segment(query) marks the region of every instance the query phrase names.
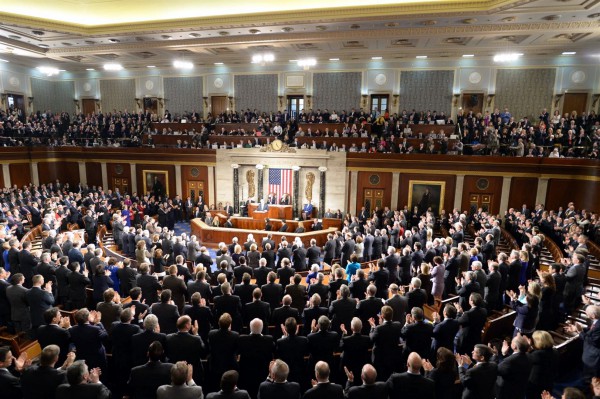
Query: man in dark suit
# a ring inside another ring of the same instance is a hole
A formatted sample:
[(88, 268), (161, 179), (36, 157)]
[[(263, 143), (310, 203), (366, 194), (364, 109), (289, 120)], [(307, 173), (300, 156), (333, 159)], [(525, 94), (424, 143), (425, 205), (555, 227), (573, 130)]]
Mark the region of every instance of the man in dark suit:
[(167, 289), (161, 291), (160, 302), (153, 304), (150, 308), (150, 312), (158, 317), (161, 332), (165, 334), (170, 334), (177, 331), (176, 323), (180, 315), (177, 306), (173, 302), (171, 298), (171, 291)]
[(376, 286), (371, 284), (367, 287), (366, 298), (358, 303), (356, 310), (356, 316), (360, 318), (363, 325), (363, 329), (362, 333), (367, 335), (370, 331), (370, 326), (369, 319), (373, 318), (377, 319), (380, 312), (383, 306), (383, 302), (382, 299), (376, 296), (377, 290)]
[(283, 332), (283, 337), (277, 340), (277, 348), (276, 357), (282, 360), (288, 364), (290, 368), (289, 380), (302, 384), (306, 384), (305, 365), (305, 358), (309, 353), (309, 347), (308, 338), (304, 336), (298, 335), (299, 330), (297, 321), (294, 317), (290, 317), (285, 320), (285, 324), (282, 328)]
[(100, 370), (96, 368), (89, 370), (87, 364), (82, 360), (78, 360), (71, 365), (67, 370), (67, 378), (68, 384), (63, 384), (58, 387), (56, 391), (56, 399), (70, 399), (76, 397), (82, 399), (109, 399), (111, 394), (107, 387), (100, 382)]
[(332, 322), (332, 330), (335, 331), (341, 332), (341, 325), (343, 324), (347, 326), (349, 325), (356, 312), (356, 301), (350, 297), (350, 288), (346, 285), (341, 285), (339, 292), (339, 297), (331, 302), (329, 309), (329, 316)]
[(444, 321), (440, 321), (439, 313), (435, 312), (433, 314), (433, 320), (434, 324), (433, 333), (432, 349), (430, 358), (434, 361), (438, 349), (443, 346), (454, 353), (454, 343), (455, 337), (460, 328), (458, 321), (456, 319), (457, 312), (455, 307), (451, 304), (446, 304), (443, 310)]
[(388, 395), (386, 383), (380, 381), (376, 381), (378, 376), (375, 368), (369, 364), (365, 364), (360, 371), (361, 381), (362, 379), (362, 385), (353, 385), (357, 383), (355, 375), (359, 375), (347, 369), (346, 372), (348, 379), (345, 391), (346, 397), (349, 399), (363, 399), (384, 398)]
[(216, 392), (209, 393), (206, 397), (206, 399), (250, 399), (249, 393), (245, 390), (238, 389), (237, 385), (239, 376), (239, 373), (235, 370), (230, 370), (225, 372), (222, 376), (220, 380), (220, 391)]
[(323, 249), (324, 256), (323, 263), (325, 264), (332, 265), (332, 261), (335, 257), (336, 243), (331, 233), (330, 232), (327, 236), (327, 241)]
[(21, 377), (21, 383), (24, 399), (29, 399), (49, 397), (53, 397), (58, 386), (67, 382), (65, 370), (74, 362), (75, 357), (75, 353), (71, 352), (66, 360), (59, 369), (54, 367), (58, 363), (60, 348), (54, 344), (43, 348), (40, 357), (40, 365), (29, 367), (24, 370)]
[(512, 355), (508, 356), (508, 348), (503, 347), (502, 352), (503, 360), (498, 364), (496, 386), (496, 399), (521, 399), (525, 398), (530, 372), (532, 366), (528, 357), (527, 353), (530, 347), (529, 341), (525, 337), (518, 335), (512, 339), (510, 347), (513, 351)]
[(393, 309), (389, 306), (383, 306), (381, 309), (381, 315), (378, 319), (379, 325), (375, 326), (375, 319), (370, 319), (369, 322), (371, 328), (370, 337), (373, 343), (372, 360), (373, 364), (378, 371), (378, 378), (382, 381), (386, 380), (395, 372), (399, 371), (397, 368), (398, 360), (401, 356), (401, 351), (399, 347), (402, 331), (402, 327), (401, 323), (393, 321)]
[(44, 312), (49, 309), (54, 305), (54, 298), (52, 294), (52, 283), (49, 282), (44, 285), (44, 277), (38, 274), (32, 277), (32, 288), (26, 292), (26, 299), (29, 305), (31, 317), (32, 328), (35, 330), (41, 325), (45, 324), (44, 316)]
[(243, 322), (245, 327), (249, 327), (250, 321), (256, 318), (263, 320), (263, 334), (267, 333), (271, 315), (271, 309), (269, 303), (262, 301), (262, 293), (261, 289), (256, 287), (252, 292), (252, 302), (246, 303), (243, 307)]
[(118, 396), (124, 392), (128, 375), (133, 365), (132, 343), (132, 337), (142, 331), (137, 324), (137, 318), (133, 324), (135, 308), (129, 307), (121, 312), (120, 316), (120, 321), (115, 321), (112, 326), (110, 334), (110, 338), (112, 345), (112, 353), (114, 364), (116, 370), (115, 377), (115, 390)]
[(143, 324), (144, 331), (137, 334), (131, 338), (132, 354), (133, 365), (138, 366), (143, 364), (146, 362), (148, 349), (153, 341), (157, 341), (161, 344), (163, 349), (166, 345), (166, 335), (160, 332), (158, 319), (155, 314), (150, 314), (145, 317)]
[(312, 297), (315, 293), (319, 295), (324, 306), (328, 304), (329, 298), (330, 286), (323, 283), (325, 277), (323, 273), (318, 272), (316, 276), (316, 281), (308, 281), (309, 285), (307, 293), (308, 297)]
[(285, 362), (279, 359), (271, 362), (268, 379), (260, 384), (258, 392), (258, 397), (261, 399), (278, 399), (283, 398), (300, 399), (301, 394), (300, 385), (296, 382), (288, 382), (289, 368)]
[(408, 371), (400, 374), (395, 373), (388, 379), (386, 384), (388, 389), (389, 397), (394, 398), (431, 399), (435, 399), (435, 382), (421, 375), (420, 373), (422, 366), (422, 359), (417, 353), (413, 352), (408, 356), (407, 363)]
[(175, 362), (184, 361), (193, 366), (193, 379), (199, 383), (203, 381), (204, 374), (201, 360), (205, 355), (205, 345), (198, 333), (198, 322), (192, 324), (190, 316), (181, 316), (177, 321), (177, 333), (167, 335), (167, 344), (166, 355), (170, 362)]
[(201, 269), (196, 275), (196, 279), (188, 281), (187, 288), (188, 294), (190, 297), (197, 292), (201, 294), (201, 298), (205, 299), (207, 303), (212, 302), (212, 291), (210, 285), (206, 280), (206, 271)]
[(57, 292), (56, 303), (66, 307), (68, 302), (69, 290), (69, 286), (68, 277), (71, 272), (67, 267), (68, 263), (68, 257), (63, 256), (59, 260), (58, 266), (55, 271), (55, 275), (57, 286)]
[(175, 265), (171, 265), (168, 269), (168, 275), (164, 277), (162, 286), (163, 290), (170, 290), (171, 292), (173, 302), (177, 305), (179, 313), (181, 314), (183, 310), (185, 303), (189, 300), (189, 296), (188, 292), (187, 287), (183, 279), (178, 277), (178, 267)]
[(234, 288), (234, 295), (240, 296), (240, 300), (243, 306), (252, 301), (253, 291), (259, 287), (255, 284), (251, 284), (251, 274), (245, 272), (240, 278), (240, 283), (236, 284)]
[(100, 321), (100, 314), (94, 311), (90, 312), (85, 308), (78, 310), (75, 314), (75, 320), (77, 324), (69, 329), (72, 344), (75, 346), (78, 358), (84, 360), (91, 367), (106, 370), (107, 366), (106, 351), (104, 345), (108, 338), (108, 334)]
[[(340, 345), (342, 352), (340, 360), (340, 366), (354, 375), (360, 375), (363, 365), (370, 362), (370, 351), (372, 346), (371, 339), (366, 335), (361, 335), (362, 327), (362, 323), (358, 317), (354, 317), (350, 323), (351, 331), (351, 335), (349, 335), (345, 325), (340, 326), (343, 334)], [(352, 379), (349, 376), (348, 380)]]
[(433, 331), (433, 326), (429, 323), (424, 321), (423, 310), (420, 308), (415, 307), (411, 311), (410, 315), (407, 314), (406, 323), (402, 329), (401, 334), (405, 341), (405, 347), (403, 352), (403, 356), (405, 359), (413, 352), (418, 353), (421, 358), (427, 359), (429, 356), (431, 348), (431, 342)]
[(263, 329), (263, 325), (261, 319), (255, 319), (250, 322), (250, 334), (240, 336), (238, 349), (239, 357), (239, 368), (241, 377), (240, 384), (241, 387), (247, 389), (252, 398), (256, 396), (260, 382), (268, 372), (270, 363), (273, 357), (275, 347), (273, 339), (270, 335), (263, 336), (261, 333)]
[(315, 294), (309, 298), (309, 305), (302, 313), (303, 331), (304, 335), (308, 335), (311, 330), (311, 326), (314, 320), (315, 322), (322, 316), (328, 316), (328, 307), (321, 307), (321, 298), (319, 294)]
[[(290, 266), (292, 258), (292, 253), (288, 246), (287, 241), (283, 241), (280, 248), (277, 252), (277, 259), (276, 268), (279, 274), (279, 270), (282, 266), (282, 263), (284, 263), (288, 266)], [(285, 284), (289, 283), (289, 279), (293, 274), (293, 273), (288, 276), (288, 279), (281, 284)], [(283, 261), (287, 258), (287, 262)], [(280, 278), (281, 280), (281, 275)]]
[(460, 297), (459, 302), (460, 307), (465, 311), (467, 311), (471, 308), (470, 301), (470, 297), (472, 293), (478, 293), (480, 289), (479, 283), (475, 279), (474, 275), (472, 271), (465, 272), (463, 279), (456, 278), (457, 286), (457, 293)]
[(38, 264), (40, 260), (36, 257), (30, 252), (31, 248), (31, 241), (24, 241), (22, 244), (22, 249), (19, 254), (19, 262), (20, 272), (24, 275), (25, 279), (24, 286), (29, 289), (32, 285), (32, 278), (34, 274), (34, 270)]
[(138, 286), (129, 290), (129, 296), (131, 299), (131, 301), (123, 305), (123, 309), (130, 308), (128, 307), (133, 307), (135, 311), (134, 316), (134, 320), (136, 324), (140, 318), (140, 315), (144, 315), (148, 313), (149, 306), (144, 303), (140, 302), (141, 294), (141, 290)]
[(77, 262), (69, 264), (68, 268), (70, 272), (67, 277), (68, 283), (68, 304), (67, 308), (71, 310), (85, 307), (87, 298), (86, 293), (86, 287), (90, 285), (91, 281), (88, 277), (88, 271), (84, 267), (83, 272), (80, 272), (80, 266)]
[(253, 270), (254, 277), (256, 281), (256, 285), (260, 288), (261, 287), (265, 284), (267, 283), (267, 278), (268, 274), (273, 270), (271, 268), (267, 267), (267, 261), (264, 257), (259, 260), (259, 267)]
[[(320, 260), (321, 250), (316, 244), (316, 240), (315, 239), (311, 239), (310, 243), (310, 247), (307, 249), (306, 253), (306, 257), (308, 261), (308, 265), (309, 269), (313, 264), (320, 264)], [(314, 227), (313, 230), (314, 232)]]
[(146, 263), (142, 263), (139, 267), (140, 274), (137, 276), (136, 281), (137, 286), (141, 289), (142, 293), (141, 297), (147, 305), (151, 305), (158, 302), (158, 294), (157, 292), (162, 290), (162, 286), (159, 284), (158, 280), (155, 276), (148, 274), (149, 270), (149, 265)]
[(294, 269), (298, 271), (299, 272), (305, 271), (307, 269), (306, 264), (307, 250), (302, 246), (298, 246), (297, 248), (293, 250), (292, 257), (293, 265)]
[(421, 280), (416, 277), (411, 280), (411, 284), (409, 286), (409, 291), (404, 295), (407, 299), (408, 305), (408, 309), (412, 310), (415, 306), (422, 309), (427, 302), (427, 294), (425, 290), (421, 288)]
[(12, 275), (11, 282), (11, 286), (7, 287), (6, 291), (6, 295), (11, 307), (11, 319), (16, 332), (27, 331), (31, 330), (31, 320), (29, 306), (27, 299), (27, 293), (28, 291), (23, 285), (25, 281), (25, 277), (20, 273)]
[(289, 317), (293, 317), (300, 324), (300, 314), (296, 308), (291, 307), (292, 299), (289, 295), (284, 295), (282, 302), (282, 306), (277, 308), (272, 311), (271, 320), (271, 324), (276, 326), (273, 335), (274, 339), (276, 340), (280, 338), (282, 334), (282, 332), (279, 326), (285, 323), (285, 322)]
[(156, 392), (159, 386), (170, 384), (170, 372), (173, 364), (169, 363), (164, 363), (160, 360), (164, 358), (164, 352), (163, 345), (158, 341), (153, 341), (148, 348), (148, 363), (131, 368), (127, 389), (128, 395), (131, 399), (156, 399)]
[(222, 314), (227, 313), (231, 315), (232, 319), (232, 329), (241, 333), (242, 323), (242, 305), (239, 297), (231, 294), (231, 286), (227, 281), (220, 285), (222, 295), (214, 297), (214, 309), (215, 317), (219, 318)]
[(119, 320), (120, 313), (122, 312), (122, 306), (120, 302), (120, 297), (117, 292), (110, 288), (103, 293), (103, 297), (104, 301), (97, 304), (96, 309), (101, 315), (101, 320), (102, 324), (107, 326), (106, 328), (109, 333), (112, 331), (113, 323), (114, 322)]
[(386, 305), (391, 307), (393, 311), (392, 321), (399, 322), (402, 327), (404, 325), (408, 308), (408, 300), (406, 297), (399, 294), (399, 287), (395, 284), (391, 284), (389, 288), (391, 293), (391, 297), (385, 301)]
[(263, 299), (270, 304), (271, 310), (272, 312), (280, 305), (284, 290), (283, 286), (279, 283), (275, 283), (277, 276), (275, 272), (268, 272), (268, 283), (262, 286), (261, 288)]
[(137, 275), (136, 270), (130, 267), (131, 263), (129, 259), (123, 259), (123, 267), (117, 270), (117, 275), (119, 280), (120, 286), (120, 292), (122, 296), (127, 296), (132, 288), (137, 287)]
[(304, 393), (303, 399), (344, 399), (344, 394), (343, 389), (340, 385), (329, 382), (330, 370), (329, 366), (326, 362), (320, 361), (314, 367), (317, 384)]
[(312, 333), (308, 335), (310, 356), (309, 357), (309, 363), (311, 367), (320, 361), (326, 362), (328, 364), (333, 364), (334, 356), (333, 358), (334, 351), (338, 350), (340, 342), (340, 336), (337, 332), (329, 330), (331, 323), (327, 316), (321, 316), (316, 323), (313, 323), (312, 328)]
[(589, 328), (583, 328), (580, 323), (571, 324), (568, 328), (570, 332), (579, 333), (579, 337), (583, 342), (583, 351), (582, 356), (584, 382), (589, 383), (592, 377), (597, 377), (600, 373), (600, 306), (590, 304), (590, 299), (585, 297), (584, 302), (587, 306), (585, 310), (586, 315), (593, 322)]
[(384, 266), (384, 260), (380, 258), (377, 262), (377, 266), (375, 270), (371, 265), (369, 271), (370, 269), (368, 280), (374, 282), (374, 284), (377, 289), (377, 297), (383, 300), (388, 299), (388, 288), (389, 274), (388, 270)]
[[(299, 274), (295, 274), (293, 277), (293, 282), (286, 286), (284, 291), (285, 295), (289, 295), (292, 299), (291, 307), (297, 309), (299, 314), (302, 314), (306, 305), (307, 295), (306, 290), (306, 286), (300, 284), (302, 280), (302, 276)], [(282, 271), (283, 269), (279, 270)]]
[(58, 346), (60, 351), (57, 363), (62, 364), (66, 359), (70, 342), (70, 336), (68, 329), (70, 326), (70, 322), (68, 317), (61, 317), (60, 311), (56, 306), (45, 311), (44, 314), (45, 324), (39, 327), (36, 334), (37, 339), (41, 347), (44, 348), (50, 345), (54, 345)]
[(209, 332), (208, 337), (210, 378), (207, 379), (208, 385), (208, 390), (213, 390), (218, 388), (216, 382), (220, 380), (222, 375), (228, 370), (236, 370), (238, 367), (236, 360), (238, 349), (239, 332), (231, 331), (231, 326), (232, 320), (230, 314), (223, 314), (218, 321), (218, 328)]
[(236, 285), (237, 284), (241, 284), (243, 279), (242, 279), (244, 274), (248, 274), (251, 278), (253, 273), (253, 269), (246, 264), (246, 258), (242, 255), (239, 260), (239, 266), (236, 266), (233, 271)]
[(498, 270), (498, 263), (492, 261), (488, 263), (489, 274), (488, 272), (485, 287), (485, 296), (484, 298), (487, 305), (487, 309), (491, 311), (497, 309), (499, 305), (501, 296), (500, 286), (501, 282), (501, 276)]
[(282, 224), (279, 230), (279, 232), (287, 232), (288, 230), (288, 226), (285, 219), (282, 219), (281, 222)]
[[(471, 309), (461, 314), (458, 320), (458, 322), (461, 328), (457, 336), (457, 344), (456, 353), (467, 353), (477, 344), (481, 343), (481, 332), (487, 320), (487, 310), (482, 307), (483, 300), (478, 293), (472, 293), (470, 296), (469, 301)], [(459, 312), (463, 311), (462, 310), (459, 305)]]
[(481, 344), (477, 344), (472, 351), (472, 358), (465, 354), (456, 356), (458, 367), (460, 380), (463, 387), (463, 399), (492, 399), (496, 397), (495, 387), (497, 376), (497, 364), (490, 361), (492, 354), (491, 350), (485, 345)]
[(354, 252), (355, 246), (355, 242), (353, 238), (351, 233), (347, 233), (345, 237), (345, 241), (342, 246), (340, 264), (345, 268), (349, 262), (350, 261), (350, 257)]

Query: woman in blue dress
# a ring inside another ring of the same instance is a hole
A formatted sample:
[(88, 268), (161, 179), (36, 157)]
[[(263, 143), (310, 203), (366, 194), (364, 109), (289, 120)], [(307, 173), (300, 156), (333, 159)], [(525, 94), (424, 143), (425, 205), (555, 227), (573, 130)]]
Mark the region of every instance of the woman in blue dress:
[(520, 271), (519, 280), (519, 284), (522, 285), (526, 286), (527, 284), (528, 268), (529, 259), (529, 255), (527, 251), (521, 250), (520, 253), (520, 261), (522, 266)]

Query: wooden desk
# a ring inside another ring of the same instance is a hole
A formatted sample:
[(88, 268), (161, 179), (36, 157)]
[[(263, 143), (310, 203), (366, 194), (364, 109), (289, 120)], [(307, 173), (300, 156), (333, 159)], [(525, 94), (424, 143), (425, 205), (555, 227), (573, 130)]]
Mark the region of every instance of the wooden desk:
[[(248, 216), (253, 218), (257, 220), (263, 220), (268, 217), (274, 219), (292, 219), (292, 205), (274, 205), (276, 204), (269, 205), (268, 211), (260, 212), (256, 210), (260, 203), (250, 203), (248, 207)], [(258, 216), (254, 214), (258, 212)]]
[[(277, 244), (284, 235), (291, 244), (297, 236), (301, 239), (307, 249), (310, 245), (310, 240), (314, 238), (319, 246), (323, 246), (327, 240), (327, 234), (336, 232), (340, 227), (332, 227), (318, 231), (309, 231), (299, 234), (293, 233), (296, 227), (298, 222), (290, 221), (288, 223), (289, 229), (286, 233), (275, 231), (268, 232), (254, 228), (255, 224), (259, 224), (260, 229), (264, 228), (264, 223), (250, 218), (232, 218), (232, 223), (240, 228), (229, 229), (228, 228), (208, 226), (199, 218), (191, 220), (191, 226), (192, 234), (196, 235), (202, 244), (214, 245), (220, 242), (231, 243), (233, 237), (237, 237), (244, 241), (248, 234), (253, 234), (256, 242), (260, 243), (265, 236), (270, 233)], [(308, 222), (305, 226), (310, 227)], [(276, 224), (274, 222), (274, 231)], [(276, 220), (275, 222), (282, 223)]]

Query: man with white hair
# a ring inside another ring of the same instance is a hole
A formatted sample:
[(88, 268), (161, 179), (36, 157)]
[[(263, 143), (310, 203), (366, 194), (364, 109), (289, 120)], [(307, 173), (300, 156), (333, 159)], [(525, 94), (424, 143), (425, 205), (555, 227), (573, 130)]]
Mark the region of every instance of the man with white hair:
[(483, 269), (482, 264), (480, 261), (474, 261), (471, 266), (473, 273), (475, 281), (479, 284), (479, 289), (478, 291), (483, 298), (485, 295), (485, 288), (487, 281), (487, 277), (485, 273), (482, 269)]
[(584, 327), (578, 323), (572, 324), (567, 327), (570, 332), (575, 333), (579, 333), (580, 340), (583, 341), (583, 352), (582, 357), (584, 382), (589, 383), (592, 378), (600, 375), (600, 324), (598, 320), (600, 320), (600, 306), (591, 304), (590, 297), (582, 296), (583, 301), (587, 306), (585, 310), (586, 315), (592, 322), (590, 327)]
[(269, 373), (268, 379), (260, 384), (258, 396), (261, 399), (272, 399), (289, 398), (296, 399), (301, 397), (300, 385), (296, 382), (288, 382), (289, 367), (283, 360), (277, 359), (271, 363)]
[(323, 361), (318, 361), (314, 367), (317, 384), (315, 385), (304, 394), (303, 399), (318, 399), (322, 398), (335, 399), (344, 399), (344, 394), (343, 389), (340, 385), (329, 382), (330, 370), (329, 364)]
[(263, 323), (261, 319), (255, 318), (250, 323), (250, 335), (240, 335), (238, 342), (239, 366), (240, 378), (239, 387), (248, 390), (251, 397), (256, 397), (258, 392), (258, 388), (265, 375), (268, 375), (270, 362), (272, 361), (274, 353), (275, 345), (272, 337), (268, 335), (262, 335)]

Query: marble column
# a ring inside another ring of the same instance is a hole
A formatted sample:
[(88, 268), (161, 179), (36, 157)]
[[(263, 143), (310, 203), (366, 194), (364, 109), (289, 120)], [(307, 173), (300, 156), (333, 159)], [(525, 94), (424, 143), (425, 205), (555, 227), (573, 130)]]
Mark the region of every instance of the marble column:
[[(130, 190), (133, 194), (133, 192), (138, 192), (138, 195), (142, 190), (143, 192), (143, 186), (141, 190), (138, 190), (137, 179), (137, 173), (136, 164), (131, 162), (130, 167), (130, 177), (131, 175), (130, 184)], [(145, 196), (146, 193), (141, 194)]]
[(512, 177), (508, 176), (510, 177), (503, 177), (503, 182), (501, 194), (499, 214), (503, 214), (508, 208), (510, 192)]
[(325, 193), (326, 185), (326, 175), (327, 167), (322, 166), (318, 168), (318, 169), (320, 173), (320, 181), (319, 202), (318, 217), (323, 218), (325, 210), (325, 205), (326, 191)]
[(292, 167), (293, 171), (293, 194), (292, 203), (293, 215), (294, 219), (299, 217), (298, 206), (299, 192), (298, 194), (299, 189), (299, 185), (300, 175), (299, 176), (300, 167), (298, 166), (294, 166)]
[(548, 183), (549, 179), (547, 178), (538, 178), (538, 183), (536, 195), (536, 201), (535, 199), (536, 204), (545, 204), (546, 200), (547, 193), (548, 187)]
[(187, 196), (183, 196), (182, 183), (182, 169), (180, 164), (176, 164), (175, 167), (175, 178), (176, 182), (175, 193), (169, 193), (170, 196), (173, 197), (176, 195), (180, 195), (181, 197), (185, 199), (186, 197)]
[(4, 184), (5, 187), (11, 187), (12, 183), (11, 184), (10, 171), (9, 164), (3, 164), (2, 167), (2, 169)]
[(85, 162), (81, 161), (79, 161), (78, 164), (79, 178), (79, 182), (83, 185), (87, 184), (86, 167), (86, 166)]
[(258, 171), (257, 193), (257, 202), (260, 202), (263, 198), (263, 194), (264, 174), (264, 165), (262, 164), (258, 164), (257, 163), (256, 168)]
[(239, 204), (239, 164), (232, 164), (231, 166), (233, 170), (233, 200), (234, 211), (235, 215), (240, 213)]
[[(104, 190), (108, 190), (108, 178), (107, 163), (105, 162), (101, 162), (101, 170), (102, 182), (102, 186)], [(133, 190), (133, 186), (132, 189), (130, 190)]]
[(349, 209), (346, 211), (352, 214), (356, 214), (357, 208), (357, 204), (358, 182), (358, 171), (350, 171), (350, 194)]
[[(216, 191), (214, 175), (214, 171), (215, 167), (213, 166), (208, 166), (208, 192), (210, 193), (209, 198), (209, 204), (216, 204)], [(206, 194), (204, 197), (206, 201)], [(206, 188), (205, 191), (206, 193)]]
[(398, 172), (393, 172), (392, 177), (391, 198), (390, 210), (391, 209), (399, 209), (399, 207), (402, 207), (402, 204), (398, 204), (400, 177), (400, 173)]
[(32, 181), (34, 185), (39, 186), (40, 184), (39, 179), (38, 164), (37, 162), (33, 162), (29, 165), (31, 166), (30, 170), (31, 170)]
[[(461, 210), (462, 204), (463, 190), (464, 184), (464, 179), (465, 175), (463, 174), (457, 174), (456, 177), (456, 183), (454, 200), (454, 204), (453, 208), (455, 208), (459, 210)], [(446, 212), (451, 213), (451, 210)]]

